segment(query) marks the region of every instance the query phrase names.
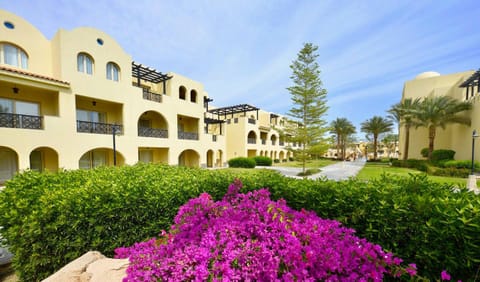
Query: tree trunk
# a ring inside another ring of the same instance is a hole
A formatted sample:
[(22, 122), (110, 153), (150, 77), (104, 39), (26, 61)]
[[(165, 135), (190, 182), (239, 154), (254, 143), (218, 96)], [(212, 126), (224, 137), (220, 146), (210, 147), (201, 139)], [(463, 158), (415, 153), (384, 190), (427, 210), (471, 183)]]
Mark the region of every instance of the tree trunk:
[(436, 133), (436, 127), (434, 126), (430, 126), (429, 129), (429, 147), (428, 158), (431, 162), (432, 156), (432, 155), (434, 148), (434, 141)]
[(340, 146), (341, 142), (340, 138), (341, 138), (339, 134), (337, 134), (337, 146), (336, 150), (337, 154), (337, 159), (341, 158), (340, 157)]
[(374, 151), (374, 160), (377, 160), (377, 141), (378, 135), (374, 135), (374, 145), (373, 143), (374, 147), (373, 145), (374, 149), (373, 147)]
[(409, 140), (410, 130), (410, 126), (406, 126), (405, 129), (405, 138), (404, 153), (403, 160), (407, 160), (408, 159), (409, 147)]

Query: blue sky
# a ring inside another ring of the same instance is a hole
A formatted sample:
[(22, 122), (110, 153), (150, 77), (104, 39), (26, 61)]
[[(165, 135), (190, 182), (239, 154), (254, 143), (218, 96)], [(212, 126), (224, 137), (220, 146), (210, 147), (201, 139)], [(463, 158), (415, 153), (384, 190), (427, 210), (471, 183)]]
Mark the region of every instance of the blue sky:
[(292, 86), (290, 65), (305, 41), (319, 45), (318, 62), (322, 71), (321, 78), (328, 93), (328, 121), (344, 116), (357, 125), (375, 115), (386, 116), (385, 110), (400, 100), (404, 82), (425, 71), (436, 71), (444, 74), (478, 69), (480, 65), (480, 5), (478, 1), (435, 0), (371, 1), (256, 0), (232, 1), (226, 0), (164, 1), (46, 0), (40, 1), (17, 0), (13, 1), (0, 1), (0, 7), (25, 18), (51, 39), (58, 29), (71, 29), (81, 26), (95, 27), (111, 35), (138, 62), (155, 68), (163, 72), (173, 71), (203, 83), (215, 106), (225, 106), (247, 103), (275, 113), (286, 114), (292, 105), (287, 87)]

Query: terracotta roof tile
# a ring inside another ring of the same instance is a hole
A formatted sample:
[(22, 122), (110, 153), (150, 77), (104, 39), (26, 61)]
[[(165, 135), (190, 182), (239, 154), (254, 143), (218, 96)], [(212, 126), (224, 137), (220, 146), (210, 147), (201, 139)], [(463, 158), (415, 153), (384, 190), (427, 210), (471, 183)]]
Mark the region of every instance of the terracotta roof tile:
[(4, 66), (0, 66), (0, 71), (5, 71), (17, 74), (28, 76), (41, 79), (50, 81), (67, 85), (71, 84), (70, 83), (65, 81), (60, 80), (46, 76), (32, 73), (17, 69), (9, 68)]

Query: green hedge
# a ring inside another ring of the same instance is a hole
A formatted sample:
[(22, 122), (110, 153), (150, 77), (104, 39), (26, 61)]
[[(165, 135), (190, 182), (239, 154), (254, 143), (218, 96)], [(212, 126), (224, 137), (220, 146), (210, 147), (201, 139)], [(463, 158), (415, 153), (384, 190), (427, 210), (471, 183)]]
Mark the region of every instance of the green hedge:
[(132, 244), (156, 235), (163, 229), (168, 229), (180, 205), (203, 192), (209, 192), (216, 200), (221, 198), (234, 178), (240, 178), (244, 184), (244, 192), (268, 186), (274, 200), (284, 198), (291, 207), (316, 211), (319, 216), (339, 220), (349, 227), (356, 229), (358, 235), (378, 244), (409, 262), (417, 263), (420, 275), (437, 280), (442, 269), (447, 269), (455, 279), (466, 281), (474, 278), (480, 259), (480, 198), (464, 189), (452, 192), (452, 186), (429, 182), (425, 176), (413, 176), (406, 178), (384, 176), (380, 179), (367, 182), (352, 180), (336, 182), (324, 180), (302, 180), (284, 177), (274, 171), (266, 170), (237, 171), (233, 170), (207, 170), (155, 165), (138, 164), (119, 168), (102, 168), (88, 171), (84, 170), (61, 172), (57, 174), (43, 174), (28, 172), (17, 175), (0, 194), (0, 226), (4, 227), (2, 234), (15, 255), (13, 265), (23, 281), (39, 281), (54, 272), (73, 259), (90, 250), (98, 250), (110, 257), (116, 247)]
[(255, 156), (253, 158), (257, 166), (271, 166), (272, 164), (272, 159), (268, 157), (262, 156)]
[(438, 150), (434, 150), (432, 153), (431, 159), (432, 163), (436, 163), (449, 160), (453, 160), (454, 159), (455, 151), (446, 149), (440, 149)]
[(256, 164), (255, 160), (252, 158), (240, 157), (236, 157), (238, 158), (233, 158), (228, 161), (228, 163), (229, 167), (236, 168), (255, 168)]

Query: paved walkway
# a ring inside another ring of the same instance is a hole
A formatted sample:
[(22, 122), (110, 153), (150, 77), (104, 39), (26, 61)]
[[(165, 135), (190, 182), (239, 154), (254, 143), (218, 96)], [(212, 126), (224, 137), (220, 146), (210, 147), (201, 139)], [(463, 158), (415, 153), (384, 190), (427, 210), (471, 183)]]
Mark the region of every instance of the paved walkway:
[[(356, 161), (350, 162), (348, 161), (340, 162), (320, 168), (322, 172), (306, 177), (309, 179), (316, 179), (325, 177), (326, 179), (338, 181), (341, 180), (347, 180), (348, 178), (356, 176), (365, 164), (365, 159), (357, 159)], [(303, 170), (301, 168), (285, 167), (269, 167), (257, 166), (257, 168), (262, 168), (275, 170), (281, 173), (286, 176), (297, 178), (303, 178), (296, 175)]]

